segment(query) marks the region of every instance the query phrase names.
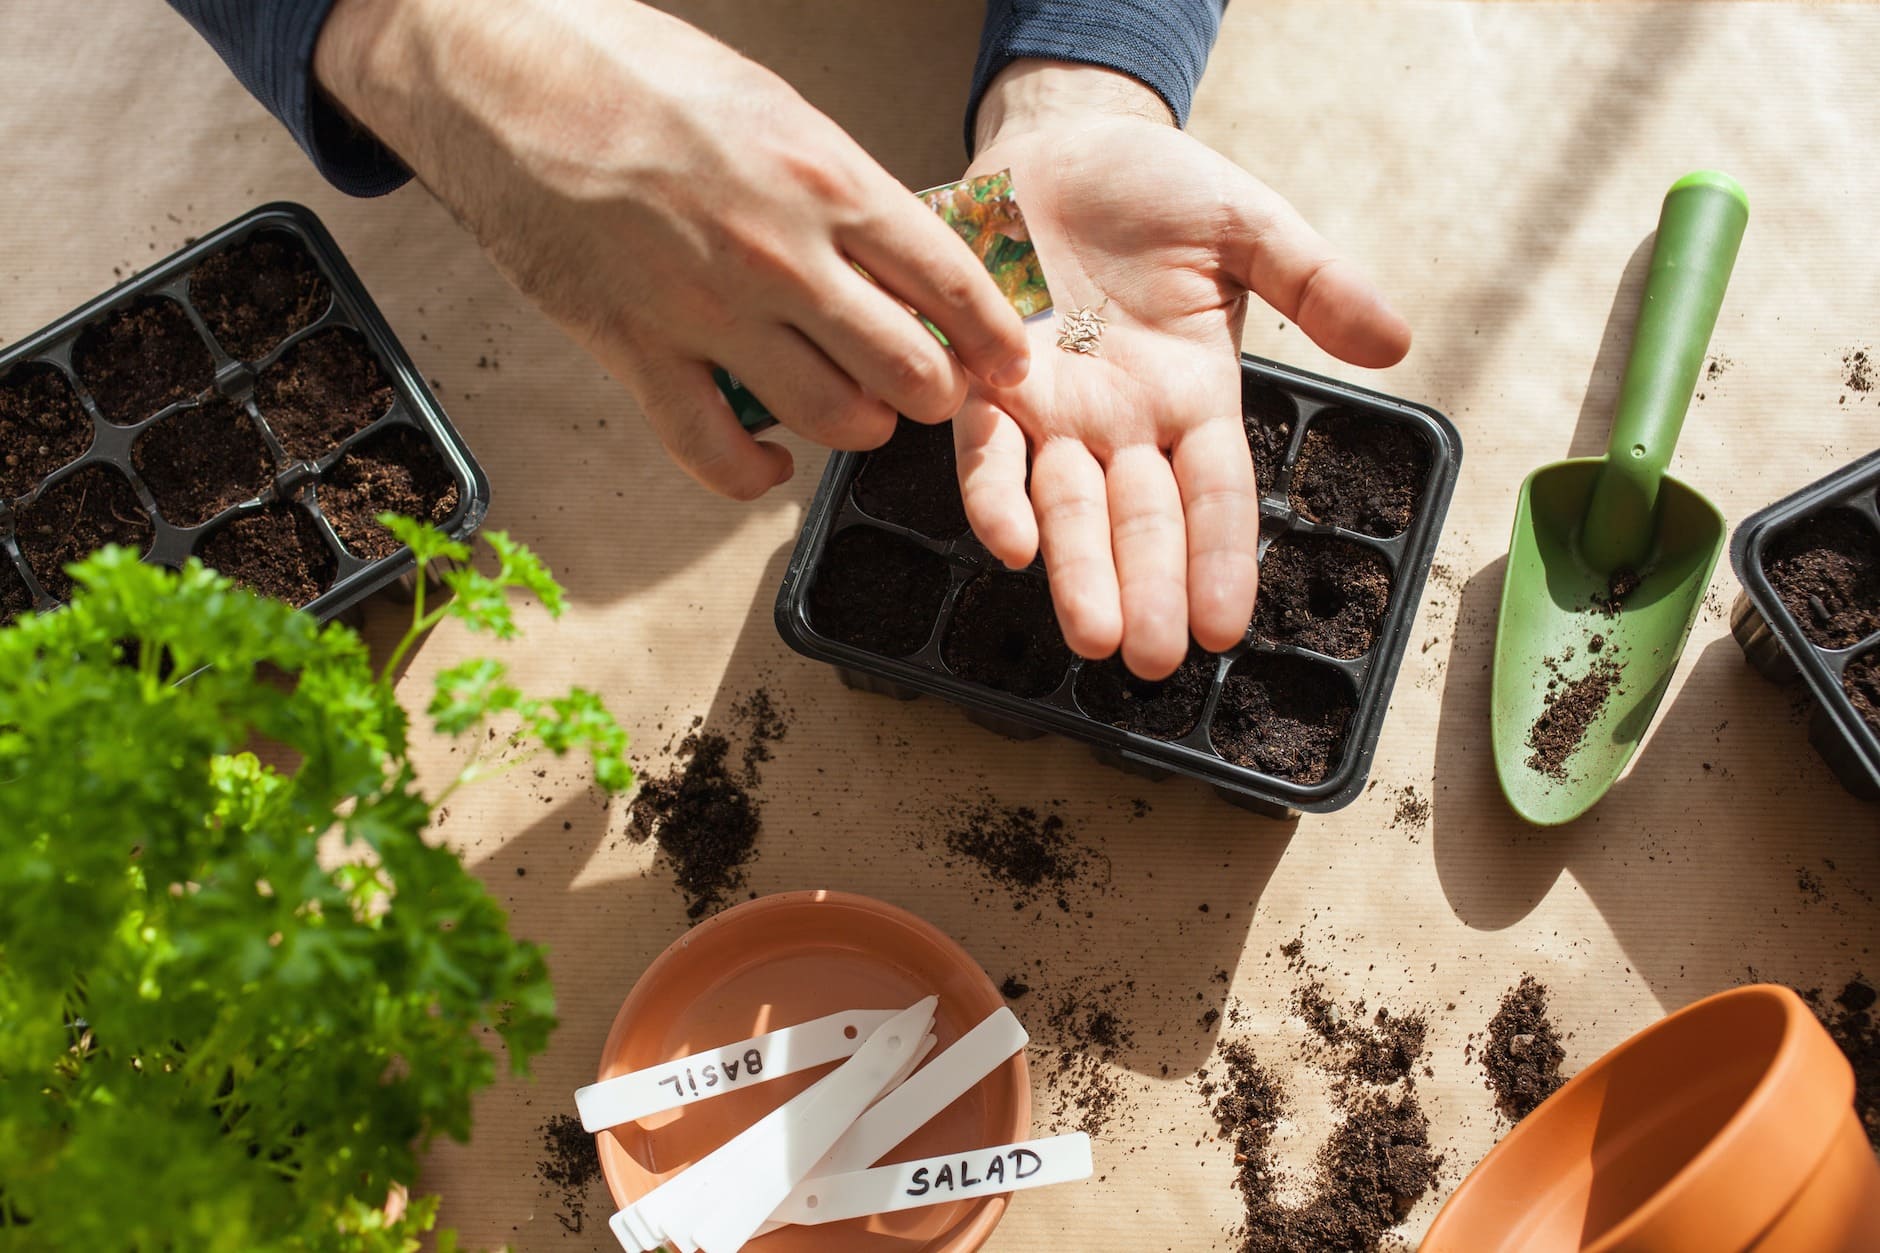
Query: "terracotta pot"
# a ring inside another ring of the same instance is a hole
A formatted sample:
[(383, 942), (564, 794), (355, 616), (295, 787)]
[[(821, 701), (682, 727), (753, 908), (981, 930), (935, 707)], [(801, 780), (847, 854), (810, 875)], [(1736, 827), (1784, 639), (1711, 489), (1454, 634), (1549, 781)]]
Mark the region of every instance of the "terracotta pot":
[[(931, 993), (940, 996), (934, 1023), (937, 1052), (1005, 1003), (985, 972), (954, 940), (902, 909), (864, 897), (831, 891), (803, 891), (763, 897), (720, 913), (681, 936), (647, 968), (622, 1005), (605, 1044), (598, 1078), (606, 1078), (769, 1030), (848, 1009), (901, 1009)], [(828, 1072), (823, 1067), (619, 1126), (596, 1136), (602, 1167), (616, 1205), (623, 1207), (678, 1170), (702, 1157)], [(983, 1245), (1003, 1215), (1008, 1198), (999, 1196), (820, 1226), (784, 1228), (747, 1244), (752, 1253), (971, 1253)], [(890, 1161), (1013, 1142), (1029, 1136), (1031, 1097), (1023, 1050), (889, 1154)]]
[(1421, 1246), (1425, 1253), (1645, 1253), (1843, 1253), (1880, 1249), (1880, 1167), (1852, 1107), (1853, 1077), (1849, 1064), (1807, 1006), (1787, 987), (1755, 984), (1710, 996), (1646, 1029), (1597, 1061), (1522, 1121), (1472, 1172), (1438, 1215)]

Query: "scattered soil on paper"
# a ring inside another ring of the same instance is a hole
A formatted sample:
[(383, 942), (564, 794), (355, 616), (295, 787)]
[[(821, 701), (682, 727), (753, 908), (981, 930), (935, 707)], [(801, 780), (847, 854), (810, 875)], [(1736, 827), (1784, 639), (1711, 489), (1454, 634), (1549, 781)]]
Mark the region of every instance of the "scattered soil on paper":
[(1119, 998), (1134, 992), (1133, 981), (1062, 996), (1046, 1019), (1060, 1046), (1047, 1054), (1043, 1067), (1051, 1127), (1082, 1131), (1096, 1138), (1102, 1138), (1117, 1120), (1132, 1113), (1129, 1096), (1119, 1076), (1117, 1059), (1121, 1051), (1134, 1045), (1134, 1034), (1113, 1006)]
[(1856, 348), (1843, 353), (1844, 384), (1849, 390), (1864, 394), (1874, 389), (1877, 379), (1875, 367), (1867, 348)]
[(1856, 1085), (1855, 1106), (1870, 1142), (1880, 1152), (1880, 1017), (1876, 1017), (1877, 990), (1862, 976), (1856, 976), (1830, 999), (1817, 989), (1801, 993), (1847, 1057), (1854, 1071)]
[(1399, 790), (1396, 809), (1389, 825), (1394, 829), (1403, 829), (1413, 833), (1421, 831), (1429, 824), (1433, 811), (1431, 799), (1420, 794), (1413, 785), (1405, 785)]
[(555, 1216), (570, 1233), (581, 1233), (585, 1221), (588, 1192), (602, 1174), (595, 1137), (583, 1129), (577, 1117), (559, 1113), (538, 1128), (545, 1156), (536, 1162), (537, 1175), (552, 1188), (558, 1190), (561, 1209)]
[(1518, 985), (1508, 991), (1487, 1027), (1487, 1041), (1479, 1054), (1498, 1108), (1513, 1122), (1521, 1121), (1566, 1082), (1559, 1069), (1566, 1056), (1560, 1036), (1547, 1014), (1547, 988), (1530, 975), (1523, 975)]
[(1089, 849), (1077, 841), (1058, 813), (1041, 814), (1029, 806), (999, 806), (987, 800), (962, 812), (949, 822), (943, 838), (948, 851), (974, 864), (983, 874), (1010, 893), (1014, 909), (1022, 909), (1041, 897), (1054, 898), (1061, 911), (1071, 908), (1066, 892), (1092, 859)]

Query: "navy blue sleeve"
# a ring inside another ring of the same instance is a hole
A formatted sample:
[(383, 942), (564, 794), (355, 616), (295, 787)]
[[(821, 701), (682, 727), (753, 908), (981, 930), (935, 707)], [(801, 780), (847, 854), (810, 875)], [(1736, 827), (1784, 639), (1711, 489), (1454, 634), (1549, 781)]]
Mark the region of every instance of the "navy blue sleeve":
[(978, 103), (994, 77), (1012, 61), (1029, 57), (1098, 65), (1128, 74), (1159, 93), (1180, 126), (1186, 123), (1193, 96), (1219, 28), (1226, 0), (990, 0), (965, 123), (966, 144), (971, 151)]
[(312, 62), (315, 43), (334, 0), (169, 0), (170, 4), (210, 43), (247, 89), (285, 125), (326, 180), (347, 194), (376, 197), (396, 189), (410, 178), (410, 173), (393, 153), (353, 123), (312, 82)]

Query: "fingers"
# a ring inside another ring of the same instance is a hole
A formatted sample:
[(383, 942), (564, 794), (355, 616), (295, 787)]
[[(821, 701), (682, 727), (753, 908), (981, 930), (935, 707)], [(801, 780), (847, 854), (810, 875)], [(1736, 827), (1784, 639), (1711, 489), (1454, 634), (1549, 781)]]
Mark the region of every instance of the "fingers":
[(1391, 365), (1402, 359), (1410, 346), (1410, 328), (1356, 265), (1336, 252), (1283, 198), (1243, 171), (1232, 168), (1228, 189), (1231, 236), (1223, 251), (1230, 274), (1294, 322), (1325, 351), (1354, 364), (1375, 368)]
[(632, 372), (642, 410), (671, 457), (692, 477), (715, 492), (741, 500), (751, 500), (793, 476), (793, 460), (787, 448), (754, 439), (742, 428), (703, 363), (674, 357), (639, 361)]
[(866, 394), (804, 335), (791, 327), (772, 324), (756, 329), (734, 349), (727, 350), (723, 365), (739, 377), (783, 425), (824, 446), (846, 450), (868, 450), (884, 444), (893, 433), (896, 414), (886, 403)]
[(966, 370), (997, 387), (1012, 387), (1022, 381), (1029, 369), (1030, 351), (1023, 324), (976, 257), (940, 218), (911, 196), (894, 200), (884, 219), (838, 236), (838, 245), (889, 292), (937, 325)]
[(1107, 491), (1115, 566), (1120, 592), (1123, 661), (1132, 672), (1145, 679), (1165, 679), (1186, 656), (1188, 637), (1187, 548), (1183, 515), (1183, 499), (1167, 458), (1153, 445), (1141, 444), (1121, 449), (1108, 466)]
[(1115, 563), (1112, 554), (1110, 520), (1103, 469), (1084, 445), (1071, 439), (1050, 439), (1039, 449), (1032, 466), (1031, 497), (1036, 512), (1042, 550), (1061, 630), (1072, 651), (1089, 658), (1104, 658), (1115, 652), (1123, 639), (1123, 621)]
[(1037, 517), (1027, 493), (1027, 444), (1023, 433), (1011, 416), (977, 395), (969, 400), (954, 421), (956, 459), (965, 513), (975, 535), (993, 556), (1014, 570), (1028, 565), (1037, 554), (1039, 543)]
[(833, 362), (868, 393), (916, 421), (936, 424), (952, 417), (966, 397), (967, 377), (957, 360), (900, 303), (848, 266), (833, 261), (822, 279), (820, 298), (798, 315), (797, 326), (826, 353)]
[(1191, 633), (1203, 648), (1219, 653), (1237, 644), (1245, 635), (1254, 607), (1258, 574), (1259, 505), (1255, 478), (1243, 426), (1236, 416), (1202, 423), (1184, 434), (1171, 453), (1174, 482), (1178, 485), (1186, 526), (1187, 608)]

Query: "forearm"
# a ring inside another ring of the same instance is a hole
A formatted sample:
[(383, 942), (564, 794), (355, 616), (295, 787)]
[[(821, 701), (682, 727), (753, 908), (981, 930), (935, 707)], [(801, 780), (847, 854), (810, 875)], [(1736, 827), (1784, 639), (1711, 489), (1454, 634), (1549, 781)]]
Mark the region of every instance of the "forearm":
[(1027, 59), (1012, 62), (991, 81), (981, 98), (975, 118), (973, 152), (981, 152), (1001, 138), (1033, 131), (1071, 129), (1097, 118), (1129, 116), (1174, 127), (1176, 119), (1159, 93), (1131, 76), (1101, 66)]

